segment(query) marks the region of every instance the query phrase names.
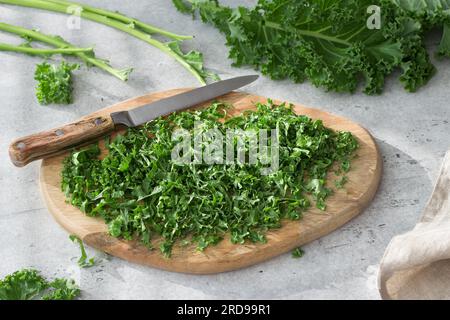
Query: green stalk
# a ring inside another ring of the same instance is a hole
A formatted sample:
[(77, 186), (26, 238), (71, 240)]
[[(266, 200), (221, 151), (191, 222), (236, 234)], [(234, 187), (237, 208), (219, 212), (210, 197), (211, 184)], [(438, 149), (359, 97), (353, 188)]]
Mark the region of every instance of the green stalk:
[(72, 54), (82, 52), (92, 52), (94, 48), (54, 48), (56, 49), (50, 48), (37, 48), (21, 46), (12, 45), (3, 43), (0, 43), (0, 51), (5, 51), (25, 53), (29, 54), (38, 55), (42, 55), (65, 54)]
[[(67, 42), (60, 37), (56, 36), (52, 36), (46, 35), (37, 31), (26, 29), (21, 27), (15, 26), (0, 22), (0, 31), (4, 31), (22, 36), (28, 37), (34, 40), (49, 44), (58, 48), (63, 48), (76, 49), (76, 47)], [(131, 68), (125, 69), (120, 70), (112, 68), (109, 64), (104, 61), (100, 59), (95, 58), (92, 54), (87, 54), (83, 52), (76, 52), (73, 54), (82, 59), (87, 65), (94, 65), (101, 69), (102, 69), (120, 79), (123, 81), (127, 81), (129, 73), (133, 70)]]
[(117, 12), (114, 12), (99, 8), (92, 7), (87, 5), (69, 1), (61, 0), (41, 0), (44, 1), (51, 2), (63, 5), (70, 6), (76, 6), (80, 7), (83, 11), (87, 11), (111, 18), (118, 21), (128, 24), (137, 26), (143, 31), (150, 34), (159, 34), (178, 41), (186, 40), (194, 38), (193, 36), (179, 35), (159, 28), (154, 26), (135, 19), (134, 18), (130, 18)]
[[(122, 31), (131, 35), (157, 48), (176, 59), (180, 64), (195, 76), (202, 85), (206, 84), (204, 77), (190, 64), (181, 56), (168, 47), (166, 44), (154, 39), (148, 34), (135, 29), (132, 25), (123, 23), (99, 14), (81, 10), (80, 15), (84, 18), (103, 24)], [(70, 10), (71, 5), (41, 0), (0, 0), (1, 3), (16, 5), (41, 9), (68, 14)]]
[[(292, 31), (304, 36), (307, 36), (315, 38), (333, 42), (349, 46), (352, 44), (348, 41), (340, 39), (334, 36), (330, 36), (320, 33), (320, 29), (319, 31), (315, 31), (299, 29), (296, 29)], [(265, 24), (266, 26), (277, 30), (286, 31), (286, 30), (281, 27), (280, 24), (268, 21), (266, 21)]]

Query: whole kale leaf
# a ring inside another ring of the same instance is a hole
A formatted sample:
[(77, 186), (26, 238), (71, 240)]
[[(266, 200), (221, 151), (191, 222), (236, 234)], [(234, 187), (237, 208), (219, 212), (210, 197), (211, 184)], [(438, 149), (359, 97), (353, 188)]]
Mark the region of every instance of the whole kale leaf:
[[(435, 69), (431, 62), (423, 41), (425, 32), (434, 26), (441, 25), (447, 21), (449, 1), (443, 0), (418, 1), (402, 0), (259, 0), (254, 8), (237, 7), (233, 8), (222, 6), (215, 0), (173, 0), (175, 6), (182, 12), (198, 13), (203, 22), (212, 24), (226, 35), (226, 43), (230, 48), (229, 56), (234, 61), (233, 66), (249, 65), (273, 79), (290, 79), (295, 82), (301, 83), (308, 80), (316, 86), (324, 88), (328, 91), (345, 92), (354, 92), (360, 83), (364, 83), (363, 91), (369, 95), (383, 92), (385, 78), (396, 69), (401, 69), (400, 80), (407, 91), (414, 92), (434, 75)], [(370, 29), (367, 22), (371, 16), (373, 5), (380, 7), (380, 28)], [(445, 24), (445, 31), (439, 52), (447, 56), (450, 51), (450, 28)]]

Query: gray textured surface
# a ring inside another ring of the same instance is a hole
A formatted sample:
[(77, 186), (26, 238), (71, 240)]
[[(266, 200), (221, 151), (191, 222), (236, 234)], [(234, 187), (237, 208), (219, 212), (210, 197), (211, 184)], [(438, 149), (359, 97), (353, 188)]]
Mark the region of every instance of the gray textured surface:
[[(441, 161), (450, 144), (450, 93), (448, 86), (450, 79), (450, 60), (437, 62), (439, 72), (427, 86), (415, 94), (405, 93), (394, 76), (388, 79), (385, 94), (370, 98), (362, 94), (342, 95), (327, 93), (308, 84), (296, 85), (289, 82), (275, 82), (263, 78), (245, 90), (253, 93), (297, 102), (316, 107), (353, 119), (369, 129), (377, 139), (384, 159), (385, 170), (380, 190), (374, 202), (358, 217), (337, 231), (304, 247), (306, 255), (299, 261), (286, 254), (267, 262), (244, 270), (209, 276), (195, 276), (171, 273), (139, 266), (111, 257), (93, 268), (80, 271), (76, 264), (79, 249), (69, 241), (67, 233), (54, 221), (44, 206), (38, 190), (38, 162), (19, 170), (12, 166), (7, 155), (8, 143), (14, 138), (59, 125), (121, 100), (153, 91), (197, 85), (196, 80), (174, 61), (150, 46), (115, 30), (84, 20), (81, 30), (67, 30), (65, 15), (16, 7), (0, 5), (0, 21), (32, 28), (39, 27), (43, 32), (60, 34), (69, 41), (83, 46), (96, 45), (97, 56), (110, 59), (115, 66), (135, 66), (130, 82), (124, 83), (96, 69), (83, 69), (76, 74), (75, 85), (76, 98), (73, 106), (39, 106), (34, 97), (34, 65), (41, 59), (21, 55), (0, 53), (0, 257), (0, 277), (26, 266), (40, 268), (46, 276), (72, 276), (81, 284), (84, 299), (118, 299), (213, 298), (310, 298), (377, 299), (376, 277), (377, 267), (386, 246), (393, 236), (408, 230), (415, 224), (429, 195)], [(207, 66), (220, 73), (223, 78), (247, 74), (252, 70), (231, 68), (223, 38), (215, 29), (177, 13), (168, 0), (114, 1), (85, 1), (93, 4), (120, 11), (176, 32), (196, 35), (196, 40), (185, 44), (184, 48), (199, 48), (204, 52)], [(18, 41), (8, 35), (0, 34), (0, 41)], [(222, 1), (231, 4), (251, 4), (255, 1)], [(433, 47), (437, 41), (436, 37), (429, 40)]]

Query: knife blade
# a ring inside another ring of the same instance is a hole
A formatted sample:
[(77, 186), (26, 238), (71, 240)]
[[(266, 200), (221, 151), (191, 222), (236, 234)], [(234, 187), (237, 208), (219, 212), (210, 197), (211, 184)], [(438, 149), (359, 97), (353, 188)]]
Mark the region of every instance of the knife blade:
[(242, 87), (255, 81), (259, 77), (256, 75), (248, 75), (225, 80), (213, 83), (212, 84), (197, 88), (190, 91), (157, 101), (153, 103), (127, 111), (112, 113), (111, 116), (115, 124), (122, 124), (131, 127), (138, 126), (148, 122), (159, 117), (197, 105), (201, 103), (215, 98)]
[(117, 125), (124, 125), (130, 127), (138, 126), (148, 122), (161, 116), (167, 115), (173, 112), (184, 110), (223, 95), (253, 82), (259, 77), (256, 75), (248, 75), (220, 81), (167, 98), (142, 106), (127, 111), (115, 112), (105, 116), (87, 116), (76, 122), (68, 124), (64, 126), (18, 139), (12, 142), (9, 149), (10, 158), (14, 165), (22, 167), (33, 161), (54, 156), (80, 145), (95, 141), (95, 140), (112, 132)]

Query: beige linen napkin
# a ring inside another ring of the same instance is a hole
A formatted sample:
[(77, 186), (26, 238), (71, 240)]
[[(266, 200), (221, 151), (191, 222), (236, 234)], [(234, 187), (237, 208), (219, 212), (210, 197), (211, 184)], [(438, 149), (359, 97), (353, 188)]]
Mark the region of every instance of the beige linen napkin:
[(382, 299), (450, 299), (450, 166), (450, 150), (445, 157), (441, 172), (434, 190), (421, 219), (412, 231), (405, 234), (394, 237), (388, 246), (381, 262), (379, 276), (379, 288)]

